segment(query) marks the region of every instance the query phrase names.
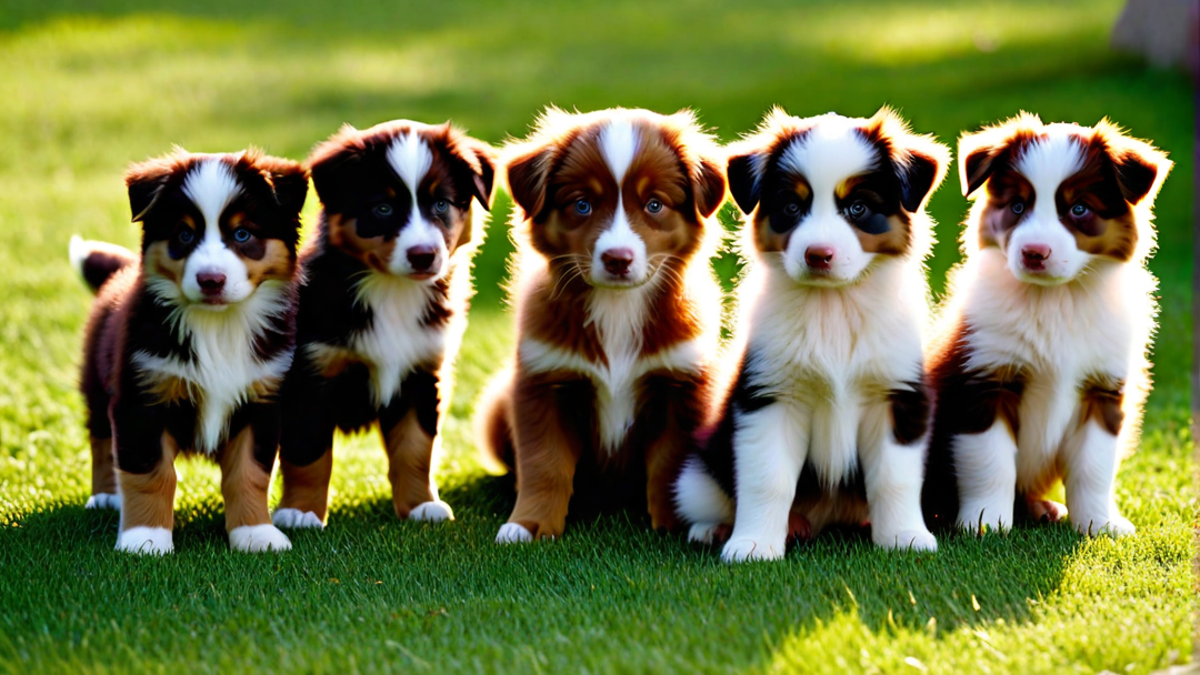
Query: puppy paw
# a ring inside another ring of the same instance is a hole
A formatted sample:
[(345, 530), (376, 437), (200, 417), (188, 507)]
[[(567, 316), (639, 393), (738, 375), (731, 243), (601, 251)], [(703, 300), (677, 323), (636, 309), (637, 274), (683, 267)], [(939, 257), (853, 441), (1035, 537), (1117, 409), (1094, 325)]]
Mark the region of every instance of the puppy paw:
[(1115, 538), (1136, 534), (1136, 527), (1127, 519), (1117, 514), (1106, 518), (1102, 516), (1094, 518), (1081, 517), (1077, 523), (1072, 516), (1072, 522), (1078, 533), (1091, 537), (1107, 534)]
[(172, 531), (163, 528), (139, 526), (130, 528), (119, 533), (115, 550), (144, 555), (164, 555), (173, 551), (173, 542)]
[(496, 543), (500, 544), (525, 543), (533, 541), (533, 534), (523, 526), (517, 523), (506, 523), (500, 529), (495, 539)]
[(453, 512), (451, 508), (445, 501), (433, 501), (425, 502), (415, 507), (408, 515), (408, 519), (416, 521), (421, 521), (438, 522), (450, 520), (454, 520)]
[(306, 512), (290, 508), (278, 508), (274, 513), (272, 517), (272, 522), (275, 527), (280, 528), (292, 528), (296, 529), (307, 528), (311, 528), (322, 529), (325, 525), (315, 512)]
[(690, 526), (687, 539), (691, 542), (707, 545), (718, 544), (727, 540), (731, 531), (729, 526), (723, 523), (696, 523)]
[(229, 532), (229, 543), (232, 550), (241, 552), (254, 553), (269, 551), (280, 552), (290, 550), (292, 545), (286, 535), (272, 524), (262, 524), (236, 527)]
[(983, 530), (990, 532), (1008, 532), (1011, 528), (1013, 518), (1011, 508), (1006, 511), (1000, 508), (972, 507), (962, 509), (957, 520), (958, 527), (974, 534), (978, 534)]
[(926, 529), (903, 530), (897, 533), (873, 533), (873, 540), (879, 546), (887, 549), (921, 551), (937, 551), (937, 545), (936, 538)]
[(1027, 508), (1030, 518), (1036, 522), (1049, 523), (1055, 523), (1060, 521), (1068, 515), (1068, 511), (1065, 505), (1054, 501), (1049, 500), (1029, 499), (1027, 502)]
[(723, 561), (728, 563), (783, 559), (785, 552), (784, 542), (780, 541), (776, 544), (764, 544), (750, 538), (743, 537), (730, 540), (723, 548), (721, 556)]
[(121, 499), (119, 494), (99, 493), (90, 496), (85, 506), (85, 509), (107, 509), (120, 510), (121, 506)]

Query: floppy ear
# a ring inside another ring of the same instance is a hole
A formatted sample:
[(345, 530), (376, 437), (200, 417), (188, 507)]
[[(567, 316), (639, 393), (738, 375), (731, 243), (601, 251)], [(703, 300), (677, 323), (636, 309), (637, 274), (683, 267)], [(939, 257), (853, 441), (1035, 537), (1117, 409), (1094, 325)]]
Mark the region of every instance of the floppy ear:
[(478, 171), (472, 170), (473, 196), (485, 210), (490, 211), (493, 199), (496, 164), (495, 152), (490, 145), (472, 138), (461, 137), (456, 145), (464, 152), (471, 153), (477, 162), (479, 167)]
[(943, 179), (948, 158), (948, 152), (937, 154), (942, 156), (934, 156), (934, 153), (915, 150), (907, 153), (907, 161), (898, 165), (901, 181), (901, 202), (905, 210), (911, 213), (917, 212), (930, 194)]
[(969, 196), (981, 187), (999, 166), (998, 161), (1005, 152), (1007, 145), (994, 145), (977, 138), (980, 134), (969, 134), (963, 136), (959, 142), (960, 177), (964, 197)]
[(308, 189), (308, 172), (302, 164), (288, 159), (267, 156), (263, 156), (255, 163), (271, 185), (279, 205), (292, 214), (299, 214), (306, 200)]
[(166, 160), (153, 159), (130, 166), (125, 177), (132, 215), (131, 222), (137, 222), (143, 219), (154, 204), (171, 173), (170, 167)]
[(744, 214), (749, 214), (756, 208), (760, 198), (762, 165), (766, 159), (763, 152), (751, 152), (744, 154), (734, 155), (729, 158), (727, 167), (729, 190), (735, 202)]
[(312, 179), (313, 185), (324, 208), (329, 211), (340, 212), (349, 201), (349, 197), (356, 185), (360, 184), (360, 167), (362, 154), (365, 148), (358, 131), (353, 127), (347, 124), (327, 140), (319, 144), (312, 152), (305, 162)]
[(512, 197), (528, 219), (532, 219), (540, 214), (545, 205), (548, 176), (552, 150), (548, 147), (539, 147), (534, 150), (523, 153), (508, 161), (506, 168), (508, 186)]
[(724, 202), (726, 190), (726, 178), (719, 165), (706, 158), (702, 158), (699, 162), (697, 174), (693, 179), (693, 190), (697, 210), (703, 220), (710, 217), (720, 206)]

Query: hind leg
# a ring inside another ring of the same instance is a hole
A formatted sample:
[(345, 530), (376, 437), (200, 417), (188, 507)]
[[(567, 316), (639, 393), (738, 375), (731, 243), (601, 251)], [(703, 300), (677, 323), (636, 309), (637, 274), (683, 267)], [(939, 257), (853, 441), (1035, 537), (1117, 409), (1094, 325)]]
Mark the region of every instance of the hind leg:
[(99, 438), (92, 436), (90, 441), (92, 460), (92, 469), (91, 494), (84, 508), (91, 509), (120, 509), (122, 504), (118, 493), (117, 476), (112, 440), (111, 436), (104, 438)]
[(687, 459), (675, 484), (675, 504), (678, 512), (685, 522), (690, 523), (688, 535), (689, 541), (706, 544), (723, 543), (729, 536), (734, 514), (734, 503), (707, 470), (702, 460), (693, 456)]

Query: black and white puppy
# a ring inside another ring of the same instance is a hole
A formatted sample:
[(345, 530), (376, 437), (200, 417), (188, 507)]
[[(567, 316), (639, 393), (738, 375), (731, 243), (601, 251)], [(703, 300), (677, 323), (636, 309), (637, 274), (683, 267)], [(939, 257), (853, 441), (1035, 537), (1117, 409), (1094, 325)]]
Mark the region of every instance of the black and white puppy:
[(491, 148), (447, 124), (432, 126), (410, 121), (392, 121), (361, 131), (348, 126), (317, 147), (307, 161), (323, 208), (317, 235), (300, 257), (304, 275), (297, 326), (297, 357), (283, 388), (284, 426), (280, 449), (283, 495), (273, 522), (282, 527), (322, 527), (326, 519), (334, 430), (354, 431), (378, 422), (388, 457), (395, 512), (401, 518), (438, 521), (454, 518), (450, 506), (440, 500), (432, 477), (442, 417), (451, 398), (453, 362), (466, 326), (468, 304), (472, 291), (470, 259), (484, 235), (482, 210), (490, 208), (495, 162)]
[(923, 378), (922, 337), (928, 310), (928, 291), (923, 263), (932, 243), (932, 222), (923, 209), (927, 198), (944, 177), (950, 151), (929, 137), (913, 134), (896, 114), (885, 107), (869, 120), (831, 114), (801, 120), (774, 109), (755, 133), (732, 147), (728, 168), (731, 194), (747, 217), (743, 246), (752, 267), (739, 288), (737, 350), (740, 370), (731, 381), (721, 420), (686, 466), (677, 484), (677, 504), (694, 540), (711, 541), (732, 522), (734, 528), (721, 556), (727, 561), (781, 558), (789, 532), (807, 536), (832, 523), (860, 525), (870, 520), (874, 543), (885, 547), (936, 550), (936, 542), (923, 523), (920, 501), (931, 402)]

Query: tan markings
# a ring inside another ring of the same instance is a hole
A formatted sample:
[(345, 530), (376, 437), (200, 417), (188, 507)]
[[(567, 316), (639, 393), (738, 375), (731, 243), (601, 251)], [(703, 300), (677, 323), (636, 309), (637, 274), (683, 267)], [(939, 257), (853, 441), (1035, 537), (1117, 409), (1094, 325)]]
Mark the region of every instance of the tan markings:
[(662, 435), (646, 447), (645, 457), (647, 474), (647, 502), (652, 528), (674, 530), (678, 525), (674, 502), (674, 481), (681, 469), (689, 439), (687, 434), (680, 429), (677, 420), (677, 415), (673, 409), (672, 414)]
[(866, 180), (868, 176), (865, 174), (859, 174), (848, 178), (835, 188), (835, 193), (838, 199), (845, 199), (855, 188)]
[(405, 519), (416, 506), (434, 499), (430, 486), (430, 475), (434, 439), (421, 428), (416, 409), (411, 409), (389, 432), (382, 432), (389, 464), (388, 477), (392, 487), (394, 508), (398, 517)]
[[(1074, 237), (1078, 249), (1095, 255), (1108, 257), (1121, 261), (1128, 261), (1133, 257), (1138, 239), (1138, 234), (1134, 212), (1129, 209), (1117, 183), (1104, 175), (1104, 169), (1112, 163), (1103, 149), (1092, 149), (1082, 170), (1062, 183), (1060, 189), (1065, 211), (1060, 214), (1061, 220)], [(1088, 213), (1082, 219), (1072, 216), (1071, 209), (1075, 204), (1082, 204), (1088, 208)], [(1102, 217), (1101, 213), (1111, 214), (1111, 218)]]
[(237, 527), (267, 524), (271, 522), (267, 504), (267, 497), (271, 474), (254, 459), (254, 439), (252, 427), (247, 426), (225, 445), (220, 451), (217, 458), (222, 472), (221, 491), (225, 503), (226, 525), (227, 533)]
[(327, 379), (335, 377), (344, 371), (350, 365), (363, 362), (360, 356), (353, 351), (347, 348), (320, 343), (311, 343), (305, 347), (313, 367), (313, 372)]
[(177, 479), (173, 463), (178, 451), (175, 441), (165, 430), (161, 438), (162, 457), (157, 465), (147, 474), (133, 474), (118, 470), (118, 480), (122, 497), (121, 518), (122, 532), (136, 527), (151, 527), (169, 530), (173, 529), (173, 504)]
[(328, 492), (333, 462), (332, 445), (315, 462), (303, 467), (293, 465), (281, 459), (280, 470), (283, 480), (283, 492), (279, 507), (295, 509), (305, 513), (310, 512), (315, 513), (323, 522), (327, 519), (328, 501)]
[(262, 241), (265, 248), (265, 253), (258, 261), (241, 255), (241, 260), (246, 267), (249, 280), (256, 287), (268, 280), (290, 280), (294, 272), (296, 261), (294, 256), (283, 241), (278, 239), (269, 238)]
[[(781, 252), (786, 251), (792, 230), (780, 233), (772, 229), (769, 211), (761, 208), (756, 211), (754, 236), (757, 250), (764, 252)], [(811, 188), (803, 178), (795, 177), (791, 187), (796, 195), (796, 202), (803, 204), (810, 198)]]
[(388, 239), (384, 237), (362, 238), (357, 235), (356, 219), (345, 217), (339, 214), (326, 214), (326, 228), (328, 239), (330, 244), (356, 258), (372, 269), (382, 272), (388, 272), (388, 264), (395, 246), (395, 238)]
[(1116, 378), (1104, 376), (1092, 376), (1083, 383), (1082, 413), (1079, 417), (1081, 425), (1093, 419), (1114, 436), (1119, 435), (1124, 419), (1124, 412), (1122, 407), (1124, 400), (1124, 383)]
[(517, 501), (507, 522), (520, 524), (536, 538), (555, 537), (562, 534), (573, 485), (574, 472), (582, 451), (578, 430), (568, 429), (555, 399), (555, 389), (552, 383), (529, 378), (518, 372), (514, 405), (514, 445), (516, 449)]
[(191, 400), (199, 404), (202, 394), (200, 390), (193, 392), (191, 384), (188, 380), (178, 377), (164, 371), (152, 369), (139, 369), (139, 382), (145, 389), (147, 394), (153, 397), (153, 402), (157, 404), (169, 404), (180, 401)]
[(112, 438), (101, 438), (91, 437), (90, 442), (92, 458), (92, 495), (103, 494), (117, 494), (117, 476), (115, 468)]
[(183, 277), (184, 267), (186, 263), (186, 258), (175, 260), (170, 257), (167, 241), (157, 241), (147, 246), (143, 266), (146, 271), (169, 280), (178, 284)]
[[(982, 220), (979, 232), (981, 247), (995, 246), (1002, 249), (1006, 248), (1008, 235), (1021, 221), (1022, 217), (1033, 210), (1035, 196), (1032, 184), (1017, 172), (1003, 167), (987, 180), (987, 204), (982, 214)], [(1012, 205), (1018, 201), (1025, 205), (1024, 214), (1018, 215), (1013, 212)], [(1054, 195), (1046, 195), (1046, 199), (1054, 199)]]
[(910, 222), (902, 212), (888, 217), (889, 230), (880, 234), (871, 234), (854, 227), (854, 231), (864, 252), (891, 255), (901, 255), (908, 250), (911, 238)]

